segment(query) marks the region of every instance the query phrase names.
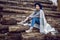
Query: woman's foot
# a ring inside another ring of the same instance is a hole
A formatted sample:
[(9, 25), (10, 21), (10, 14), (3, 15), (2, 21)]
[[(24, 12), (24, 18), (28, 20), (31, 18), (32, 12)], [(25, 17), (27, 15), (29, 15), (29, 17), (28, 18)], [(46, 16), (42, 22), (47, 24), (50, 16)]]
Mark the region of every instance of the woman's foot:
[(24, 24), (23, 20), (22, 22), (16, 23), (19, 24)]
[(33, 27), (30, 27), (30, 29), (25, 31), (28, 32), (26, 33), (32, 32)]
[(26, 30), (27, 33), (29, 33), (33, 31), (29, 29), (30, 30)]
[(51, 32), (52, 35), (56, 35), (56, 33), (55, 32)]

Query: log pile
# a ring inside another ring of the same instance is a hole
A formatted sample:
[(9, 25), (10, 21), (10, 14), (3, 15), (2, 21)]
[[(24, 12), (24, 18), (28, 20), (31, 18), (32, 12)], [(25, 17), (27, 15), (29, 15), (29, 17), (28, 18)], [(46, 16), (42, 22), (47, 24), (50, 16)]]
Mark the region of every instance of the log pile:
[(45, 34), (40, 34), (38, 30), (40, 29), (35, 29), (37, 28), (33, 29), (33, 32), (29, 33), (27, 33), (24, 31), (30, 28), (27, 26), (25, 26), (17, 24), (17, 22), (19, 22), (23, 20), (28, 16), (35, 10), (34, 3), (39, 2), (40, 2), (43, 7), (44, 12), (48, 23), (57, 30), (59, 31), (59, 33), (60, 33), (60, 16), (60, 12), (57, 11), (57, 6), (52, 5), (52, 2), (48, 1), (44, 0), (46, 1), (42, 0), (0, 0), (0, 13), (1, 13), (3, 17), (1, 17), (2, 21), (0, 19), (0, 40), (59, 40), (60, 39), (60, 35), (58, 34), (55, 35), (57, 36), (54, 36), (50, 34), (44, 35)]

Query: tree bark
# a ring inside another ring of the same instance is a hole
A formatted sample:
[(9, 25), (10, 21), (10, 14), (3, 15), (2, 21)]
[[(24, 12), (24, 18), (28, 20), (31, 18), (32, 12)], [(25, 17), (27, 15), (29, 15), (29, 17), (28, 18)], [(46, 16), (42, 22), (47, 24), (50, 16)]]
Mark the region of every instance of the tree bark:
[(60, 0), (58, 0), (58, 11), (60, 11)]

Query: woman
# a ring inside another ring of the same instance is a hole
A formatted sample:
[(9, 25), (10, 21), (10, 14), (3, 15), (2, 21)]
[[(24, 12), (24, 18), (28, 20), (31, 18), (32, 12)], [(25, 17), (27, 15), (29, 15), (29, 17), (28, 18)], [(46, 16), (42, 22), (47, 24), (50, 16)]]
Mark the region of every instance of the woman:
[(40, 29), (40, 33), (45, 34), (49, 33), (50, 32), (53, 34), (51, 35), (55, 35), (56, 30), (49, 25), (46, 20), (44, 14), (44, 10), (43, 12), (42, 7), (40, 3), (35, 3), (35, 6), (36, 10), (28, 17), (23, 21), (21, 22), (22, 24), (29, 20), (30, 18), (31, 22), (30, 25), (31, 23), (29, 30), (26, 30), (26, 32), (32, 32), (32, 30), (35, 24), (36, 24), (40, 25), (35, 27), (39, 29)]

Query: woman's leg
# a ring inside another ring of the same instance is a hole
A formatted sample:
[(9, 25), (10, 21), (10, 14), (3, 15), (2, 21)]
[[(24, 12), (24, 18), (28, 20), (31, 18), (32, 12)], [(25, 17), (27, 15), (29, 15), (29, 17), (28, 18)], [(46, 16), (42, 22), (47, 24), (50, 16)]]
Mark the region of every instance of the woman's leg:
[(32, 18), (31, 24), (31, 28), (32, 26), (33, 28), (36, 21), (37, 18), (33, 17), (35, 18)]
[(39, 25), (40, 25), (40, 19), (36, 17), (32, 19), (31, 23), (31, 27), (35, 27), (34, 26), (35, 23)]
[(25, 32), (31, 32), (33, 28), (35, 23), (39, 23), (37, 24), (41, 23), (39, 22), (39, 18), (36, 17), (32, 18), (30, 29)]
[(40, 29), (40, 20), (41, 19), (37, 18), (35, 23), (37, 24), (34, 24), (34, 27)]

